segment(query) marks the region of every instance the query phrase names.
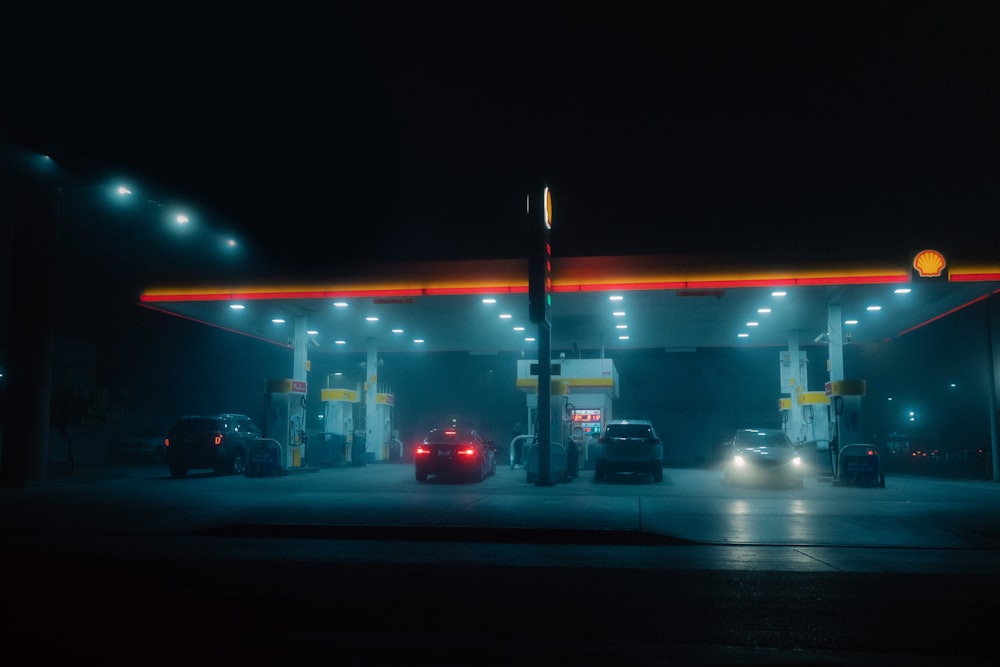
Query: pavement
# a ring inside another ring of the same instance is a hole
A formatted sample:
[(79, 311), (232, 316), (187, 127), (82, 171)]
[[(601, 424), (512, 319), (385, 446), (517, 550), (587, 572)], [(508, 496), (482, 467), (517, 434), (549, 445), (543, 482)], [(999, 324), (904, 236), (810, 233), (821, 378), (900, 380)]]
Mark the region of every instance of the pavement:
[[(666, 469), (664, 483), (653, 484), (639, 476), (624, 475), (610, 483), (595, 483), (589, 470), (568, 483), (543, 486), (526, 483), (524, 471), (502, 466), (481, 485), (437, 479), (421, 485), (413, 479), (411, 463), (383, 463), (352, 467), (297, 469), (281, 477), (220, 477), (196, 470), (180, 481), (170, 478), (164, 465), (82, 462), (71, 474), (56, 467), (45, 481), (29, 482), (23, 494), (11, 489), (0, 495), (6, 535), (48, 534), (53, 540), (88, 534), (117, 535), (122, 543), (131, 538), (136, 549), (180, 535), (246, 541), (276, 557), (275, 545), (316, 539), (354, 541), (335, 556), (427, 562), (431, 557), (531, 563), (572, 561), (595, 566), (609, 563), (696, 569), (786, 569), (790, 571), (903, 571), (1000, 573), (1000, 485), (989, 481), (890, 477), (885, 489), (834, 488), (829, 482), (811, 478), (803, 489), (728, 489), (716, 469)], [(361, 543), (382, 545), (374, 555), (361, 557)]]
[(627, 475), (599, 484), (587, 472), (567, 483), (543, 487), (526, 482), (524, 471), (502, 467), (482, 484), (433, 479), (417, 484), (411, 463), (308, 469), (277, 477), (216, 476), (208, 471), (173, 480), (163, 465), (81, 463), (71, 475), (55, 470), (46, 480), (0, 491), (0, 547), (9, 573), (3, 603), (11, 635), (51, 656), (133, 665), (136, 660), (224, 660), (229, 663), (280, 664), (329, 660), (348, 665), (668, 664), (691, 665), (992, 665), (989, 632), (1000, 592), (999, 485), (984, 481), (889, 477), (885, 488), (839, 488), (811, 478), (802, 489), (727, 487), (718, 470), (667, 468), (662, 484)]

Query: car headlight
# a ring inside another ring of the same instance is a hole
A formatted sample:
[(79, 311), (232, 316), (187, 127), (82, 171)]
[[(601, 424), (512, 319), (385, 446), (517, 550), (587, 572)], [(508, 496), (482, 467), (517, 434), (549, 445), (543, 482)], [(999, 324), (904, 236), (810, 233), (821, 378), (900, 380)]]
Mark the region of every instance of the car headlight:
[(801, 457), (795, 456), (791, 461), (792, 465), (795, 466), (801, 466), (802, 460), (801, 462)]
[(741, 467), (745, 465), (745, 461), (742, 456), (738, 455), (736, 455), (733, 460), (733, 464), (738, 467)]

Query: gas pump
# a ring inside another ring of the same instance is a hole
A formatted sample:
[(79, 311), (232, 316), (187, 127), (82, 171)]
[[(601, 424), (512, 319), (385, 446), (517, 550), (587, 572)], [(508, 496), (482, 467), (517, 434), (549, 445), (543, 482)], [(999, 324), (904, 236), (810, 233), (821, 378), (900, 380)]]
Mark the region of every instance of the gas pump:
[(353, 441), (353, 411), (358, 401), (358, 392), (353, 390), (336, 388), (327, 388), (322, 390), (321, 397), (325, 405), (324, 422), (332, 448), (331, 457), (334, 464), (351, 464), (351, 445)]
[(808, 448), (809, 464), (814, 470), (817, 475), (831, 475), (832, 471), (828, 464), (830, 460), (830, 400), (823, 391), (800, 392), (797, 398), (801, 420), (803, 440), (803, 448)]
[(862, 399), (866, 394), (866, 381), (855, 381), (841, 380), (827, 382), (825, 393), (829, 398), (832, 411), (831, 434), (829, 452), (834, 481), (839, 477), (839, 451), (849, 445), (864, 443), (864, 433), (862, 415)]
[(368, 453), (372, 454), (375, 461), (388, 461), (390, 457), (390, 450), (393, 444), (392, 417), (392, 412), (394, 405), (394, 394), (387, 392), (375, 392), (374, 415), (366, 415), (366, 423), (370, 425), (368, 433), (370, 434), (372, 441), (367, 443), (366, 449)]
[[(602, 431), (605, 420), (605, 412), (603, 408), (581, 407), (571, 406), (570, 411), (571, 430), (570, 439), (577, 444), (579, 455), (580, 468), (591, 469), (590, 463), (593, 459), (593, 449), (596, 445), (596, 441)], [(610, 403), (610, 398), (605, 396), (599, 396), (606, 399)]]
[[(605, 358), (597, 359), (567, 359), (560, 353), (559, 361), (552, 364), (554, 378), (550, 378), (550, 398), (572, 394), (571, 402), (567, 398), (569, 433), (554, 434), (552, 441), (564, 446), (571, 440), (578, 444), (578, 469), (592, 469), (597, 438), (601, 432), (605, 423), (612, 418), (613, 400), (618, 397), (619, 378), (613, 360)], [(522, 359), (517, 362), (517, 387), (526, 393), (528, 434), (534, 436), (538, 434), (537, 425), (547, 410), (538, 406), (539, 392), (538, 362), (530, 359)]]
[(278, 442), (282, 452), (282, 464), (285, 469), (301, 467), (304, 459), (306, 440), (305, 428), (306, 406), (306, 382), (288, 379), (267, 380), (265, 399), (265, 421), (264, 428), (265, 436)]

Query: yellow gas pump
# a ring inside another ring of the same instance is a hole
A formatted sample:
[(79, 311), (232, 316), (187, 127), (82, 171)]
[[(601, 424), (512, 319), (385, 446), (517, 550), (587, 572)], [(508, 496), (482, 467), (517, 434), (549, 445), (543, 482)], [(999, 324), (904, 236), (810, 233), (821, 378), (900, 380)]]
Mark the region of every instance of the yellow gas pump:
[(271, 379), (266, 382), (264, 431), (267, 437), (278, 442), (283, 452), (282, 466), (286, 469), (301, 466), (305, 437), (304, 426), (305, 422), (306, 382), (289, 379)]
[(351, 452), (354, 436), (354, 423), (353, 414), (358, 405), (359, 391), (342, 388), (328, 388), (322, 389), (321, 394), (325, 412), (323, 421), (326, 428), (324, 436), (331, 444), (330, 459), (333, 465), (350, 465), (352, 459)]

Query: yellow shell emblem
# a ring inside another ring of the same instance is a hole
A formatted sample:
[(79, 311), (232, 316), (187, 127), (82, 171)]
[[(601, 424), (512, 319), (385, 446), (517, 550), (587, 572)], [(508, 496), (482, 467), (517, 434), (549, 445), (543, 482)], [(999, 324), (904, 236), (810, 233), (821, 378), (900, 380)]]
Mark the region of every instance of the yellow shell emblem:
[(921, 277), (936, 277), (940, 276), (946, 265), (945, 259), (940, 252), (932, 250), (924, 250), (916, 255), (913, 262), (913, 267)]

